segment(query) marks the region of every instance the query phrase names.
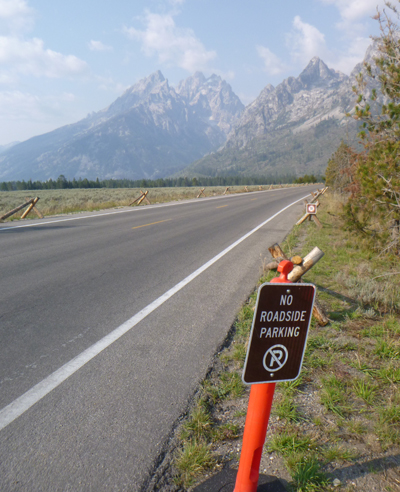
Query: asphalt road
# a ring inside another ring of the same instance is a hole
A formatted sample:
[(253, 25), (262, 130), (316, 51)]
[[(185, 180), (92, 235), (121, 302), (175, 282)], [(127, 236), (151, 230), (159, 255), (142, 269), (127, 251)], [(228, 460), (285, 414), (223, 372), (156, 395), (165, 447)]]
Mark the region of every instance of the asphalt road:
[[(175, 424), (184, 411), (199, 382), (204, 378), (241, 305), (255, 286), (265, 257), (269, 257), (268, 246), (282, 240), (304, 209), (301, 199), (316, 186), (308, 186), (199, 200), (21, 222), (0, 224), (0, 409), (0, 491), (144, 491)], [(215, 257), (242, 238), (241, 242), (216, 259)], [(300, 200), (272, 219), (274, 215), (296, 200)], [(266, 221), (264, 225), (243, 240), (245, 235)]]

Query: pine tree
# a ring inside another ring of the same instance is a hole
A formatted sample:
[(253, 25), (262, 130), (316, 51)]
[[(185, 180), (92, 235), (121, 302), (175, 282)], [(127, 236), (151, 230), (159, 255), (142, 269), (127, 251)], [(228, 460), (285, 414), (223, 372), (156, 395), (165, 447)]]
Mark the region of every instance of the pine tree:
[[(398, 253), (400, 249), (400, 104), (400, 30), (399, 25), (400, 15), (395, 5), (385, 1), (386, 9), (374, 16), (380, 25), (381, 35), (376, 40), (379, 54), (375, 59), (375, 65), (366, 65), (366, 75), (359, 75), (358, 86), (355, 90), (358, 94), (358, 105), (354, 116), (362, 122), (361, 138), (364, 144), (364, 151), (356, 155), (354, 166), (354, 181), (351, 195), (347, 208), (349, 223), (366, 233), (374, 236), (379, 247), (385, 251), (391, 250)], [(370, 101), (363, 94), (366, 84), (366, 77), (380, 81), (380, 93), (373, 89)], [(374, 114), (370, 107), (382, 100), (381, 114)]]

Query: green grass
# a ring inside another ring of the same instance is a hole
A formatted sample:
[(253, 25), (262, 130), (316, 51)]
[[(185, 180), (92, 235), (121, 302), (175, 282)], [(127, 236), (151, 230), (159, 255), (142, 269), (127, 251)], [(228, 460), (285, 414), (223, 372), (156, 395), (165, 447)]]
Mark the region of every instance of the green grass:
[(375, 373), (377, 378), (382, 382), (386, 384), (395, 385), (400, 384), (400, 368), (399, 364), (395, 363), (394, 361), (390, 361), (388, 365), (380, 367)]
[(400, 359), (400, 342), (393, 340), (388, 341), (384, 339), (382, 340), (378, 340), (373, 354), (377, 355), (381, 359)]
[(369, 405), (371, 405), (375, 402), (378, 392), (378, 387), (374, 384), (364, 380), (360, 379), (354, 381), (353, 386), (354, 391), (355, 395), (360, 398)]
[(345, 385), (342, 381), (338, 380), (335, 375), (331, 375), (331, 376), (321, 379), (322, 386), (321, 397), (321, 403), (325, 406), (326, 410), (335, 414), (342, 417), (351, 412), (350, 406), (348, 405), (348, 401), (346, 389)]
[(195, 441), (186, 441), (183, 447), (179, 449), (175, 461), (175, 466), (178, 472), (175, 482), (179, 485), (187, 487), (193, 484), (197, 476), (205, 470), (211, 468), (215, 463), (215, 459), (213, 456), (209, 445), (202, 441), (199, 442)]
[(298, 422), (303, 419), (297, 408), (297, 407), (293, 400), (293, 396), (285, 396), (277, 401), (274, 406), (273, 414), (277, 416), (281, 419), (284, 419), (290, 422)]
[(213, 382), (206, 380), (203, 384), (203, 388), (207, 396), (214, 404), (218, 401), (221, 401), (230, 398), (237, 398), (243, 395), (244, 389), (244, 385), (239, 374), (235, 370), (234, 372), (226, 371), (221, 373), (219, 383), (218, 385), (213, 384)]
[(314, 369), (320, 368), (321, 369), (328, 368), (330, 365), (329, 361), (327, 358), (317, 354), (318, 353), (307, 352), (305, 358), (303, 365), (303, 367)]
[(216, 427), (213, 430), (212, 437), (213, 441), (217, 441), (237, 439), (240, 434), (240, 428), (238, 424), (227, 423)]
[(293, 471), (292, 480), (290, 486), (292, 491), (301, 492), (315, 492), (325, 490), (329, 483), (327, 476), (321, 469), (321, 464), (316, 457), (308, 457), (303, 460), (298, 462)]
[(339, 445), (330, 446), (323, 448), (321, 453), (325, 461), (329, 463), (334, 461), (338, 462), (347, 461), (351, 461), (356, 459), (358, 455), (356, 452), (347, 449), (343, 446)]
[(181, 439), (193, 438), (197, 441), (204, 440), (210, 435), (211, 429), (212, 424), (210, 414), (207, 408), (205, 403), (200, 400), (190, 413), (189, 418), (184, 424), (182, 428), (181, 435)]
[(300, 435), (297, 431), (293, 431), (289, 432), (284, 432), (279, 434), (275, 434), (267, 440), (266, 448), (268, 452), (275, 452), (284, 457), (287, 458), (293, 455), (297, 455), (300, 453), (304, 453), (309, 451), (315, 448), (315, 445), (312, 440), (309, 436), (304, 436)]

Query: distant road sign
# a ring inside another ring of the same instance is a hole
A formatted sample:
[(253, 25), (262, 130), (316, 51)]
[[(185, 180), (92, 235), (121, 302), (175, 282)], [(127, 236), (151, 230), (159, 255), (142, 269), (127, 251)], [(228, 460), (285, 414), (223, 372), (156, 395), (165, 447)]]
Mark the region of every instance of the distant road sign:
[(299, 376), (304, 354), (312, 312), (315, 294), (315, 286), (311, 284), (289, 284), (265, 283), (259, 289), (257, 302), (246, 360), (243, 373), (243, 381), (247, 384), (286, 381), (294, 380)]
[(316, 204), (307, 204), (306, 207), (306, 212), (309, 214), (316, 214), (317, 212), (317, 208)]

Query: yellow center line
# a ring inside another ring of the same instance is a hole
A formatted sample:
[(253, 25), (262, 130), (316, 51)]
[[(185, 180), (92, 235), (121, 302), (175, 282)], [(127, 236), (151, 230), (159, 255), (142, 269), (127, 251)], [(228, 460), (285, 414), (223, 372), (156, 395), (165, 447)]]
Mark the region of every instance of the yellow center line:
[(168, 221), (173, 220), (171, 219), (165, 219), (167, 220), (163, 220), (147, 224), (133, 227), (132, 229), (136, 229), (139, 228), (153, 225)]
[(257, 200), (257, 198), (254, 198), (249, 201), (252, 201)]
[(227, 205), (222, 205), (224, 206), (215, 207), (218, 209), (219, 208), (223, 208), (229, 206)]

